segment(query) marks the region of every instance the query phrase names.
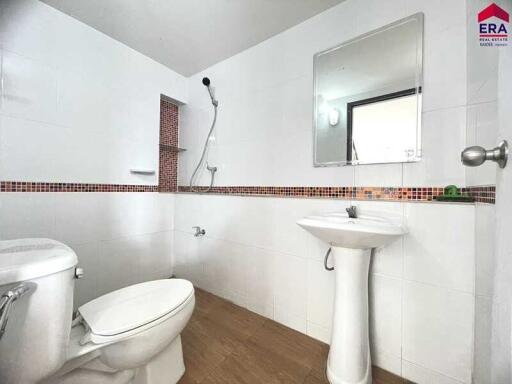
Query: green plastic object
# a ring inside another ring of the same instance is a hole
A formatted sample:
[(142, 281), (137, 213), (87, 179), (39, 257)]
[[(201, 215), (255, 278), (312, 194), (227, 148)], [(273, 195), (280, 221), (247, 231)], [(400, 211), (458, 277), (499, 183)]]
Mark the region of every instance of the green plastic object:
[(454, 185), (449, 185), (444, 188), (443, 195), (436, 196), (435, 198), (437, 201), (454, 202), (474, 202), (475, 198), (470, 196), (466, 194), (461, 193), (459, 188)]

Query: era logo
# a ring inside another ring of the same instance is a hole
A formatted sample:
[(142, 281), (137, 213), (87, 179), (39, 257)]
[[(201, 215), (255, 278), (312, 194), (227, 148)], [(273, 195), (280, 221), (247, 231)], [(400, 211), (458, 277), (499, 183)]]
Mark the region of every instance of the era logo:
[(507, 45), (508, 35), (507, 25), (509, 22), (509, 13), (494, 3), (493, 3), (478, 13), (479, 33), (481, 46), (502, 46)]

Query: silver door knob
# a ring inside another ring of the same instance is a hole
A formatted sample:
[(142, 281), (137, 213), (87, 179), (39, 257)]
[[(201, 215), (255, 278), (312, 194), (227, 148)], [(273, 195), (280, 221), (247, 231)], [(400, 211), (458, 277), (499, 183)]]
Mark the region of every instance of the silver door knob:
[(461, 154), (461, 160), (464, 165), (472, 167), (478, 166), (482, 164), (487, 160), (490, 160), (498, 163), (499, 167), (502, 168), (506, 167), (508, 156), (508, 144), (506, 140), (503, 140), (498, 146), (490, 150), (486, 150), (482, 147), (478, 146), (472, 146), (465, 149)]

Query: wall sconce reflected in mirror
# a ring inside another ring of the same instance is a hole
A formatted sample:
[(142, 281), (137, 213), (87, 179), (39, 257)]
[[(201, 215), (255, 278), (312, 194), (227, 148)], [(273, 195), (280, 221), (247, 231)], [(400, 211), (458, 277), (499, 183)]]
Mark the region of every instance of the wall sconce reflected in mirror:
[(329, 110), (329, 122), (330, 126), (335, 126), (339, 123), (340, 113), (336, 108), (333, 108)]

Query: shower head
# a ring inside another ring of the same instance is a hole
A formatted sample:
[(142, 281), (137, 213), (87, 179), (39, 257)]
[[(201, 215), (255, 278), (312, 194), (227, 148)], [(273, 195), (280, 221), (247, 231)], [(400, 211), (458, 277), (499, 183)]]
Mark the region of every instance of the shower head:
[(218, 106), (218, 102), (214, 97), (212, 90), (210, 87), (210, 80), (208, 77), (204, 77), (202, 80), (203, 86), (204, 84), (207, 88), (213, 105), (216, 107)]

